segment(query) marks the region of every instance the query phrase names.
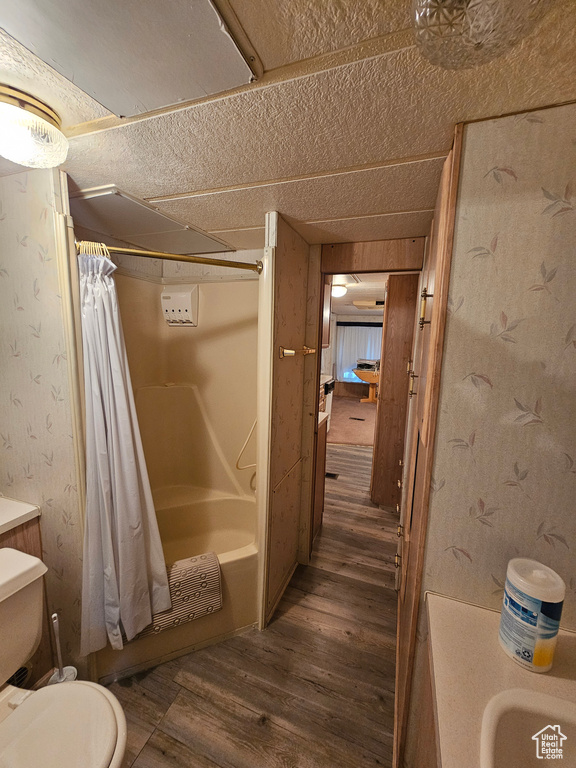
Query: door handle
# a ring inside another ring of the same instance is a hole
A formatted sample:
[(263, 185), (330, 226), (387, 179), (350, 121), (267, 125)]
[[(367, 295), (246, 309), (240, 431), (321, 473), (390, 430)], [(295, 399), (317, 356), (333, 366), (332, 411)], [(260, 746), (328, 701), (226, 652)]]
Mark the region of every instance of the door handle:
[(316, 353), (316, 349), (305, 346), (300, 350), (287, 349), (280, 345), (279, 350), (279, 356), (281, 359), (285, 357), (293, 357), (298, 354), (302, 354), (304, 356)]
[(411, 372), (410, 375), (410, 389), (408, 395), (410, 399), (418, 393), (413, 389), (414, 385), (414, 380), (419, 376), (413, 373), (415, 372)]
[(420, 311), (419, 324), (420, 330), (423, 330), (425, 324), (430, 324), (431, 321), (425, 319), (426, 313), (426, 301), (428, 298), (432, 298), (434, 294), (428, 294), (426, 286), (421, 293), (421, 300)]

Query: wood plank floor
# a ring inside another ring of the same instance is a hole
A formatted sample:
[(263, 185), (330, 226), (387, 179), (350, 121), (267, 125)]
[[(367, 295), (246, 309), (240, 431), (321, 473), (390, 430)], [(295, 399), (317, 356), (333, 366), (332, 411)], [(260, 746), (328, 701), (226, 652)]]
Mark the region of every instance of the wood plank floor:
[(253, 630), (215, 646), (211, 646), (109, 686), (123, 704), (128, 723), (128, 745), (125, 768), (358, 768), (391, 765), (393, 721), (396, 620), (396, 594), (393, 590), (396, 517), (373, 506), (368, 496), (372, 448), (334, 445), (328, 446), (327, 472), (339, 475), (337, 479), (327, 479), (324, 524), (316, 542), (310, 566), (299, 566), (269, 627), (263, 633)]

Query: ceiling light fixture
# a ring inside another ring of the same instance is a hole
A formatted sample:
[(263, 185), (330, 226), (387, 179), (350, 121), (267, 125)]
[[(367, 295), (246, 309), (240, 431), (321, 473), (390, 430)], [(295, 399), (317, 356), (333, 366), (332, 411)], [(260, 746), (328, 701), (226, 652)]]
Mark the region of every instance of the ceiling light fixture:
[(423, 56), (433, 64), (448, 69), (462, 69), (481, 65), (509, 52), (512, 47), (531, 32), (543, 15), (550, 7), (554, 0), (413, 0), (413, 18), (417, 43)]
[(10, 86), (0, 85), (0, 155), (17, 164), (32, 168), (50, 168), (58, 166), (65, 161), (68, 151), (68, 141), (60, 129), (61, 124), (59, 116), (48, 106), (31, 95)]
[(347, 287), (343, 285), (333, 285), (331, 291), (331, 293), (332, 297), (336, 298), (340, 298), (344, 296), (347, 292)]

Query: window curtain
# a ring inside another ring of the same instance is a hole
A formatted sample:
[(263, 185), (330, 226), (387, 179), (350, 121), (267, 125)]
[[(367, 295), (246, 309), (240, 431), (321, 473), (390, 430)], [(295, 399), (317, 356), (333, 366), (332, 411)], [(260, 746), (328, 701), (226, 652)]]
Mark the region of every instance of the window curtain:
[(138, 426), (113, 277), (115, 266), (103, 253), (79, 254), (80, 287), (86, 406), (86, 510), (83, 565), (81, 652), (84, 656), (105, 646), (108, 639), (114, 650), (123, 648), (123, 631), (128, 641), (152, 622), (152, 614), (171, 608), (167, 575)]
[(382, 333), (381, 324), (373, 327), (352, 325), (337, 325), (336, 375), (337, 381), (344, 382), (362, 382), (352, 371), (357, 367), (357, 359), (379, 360), (381, 355)]

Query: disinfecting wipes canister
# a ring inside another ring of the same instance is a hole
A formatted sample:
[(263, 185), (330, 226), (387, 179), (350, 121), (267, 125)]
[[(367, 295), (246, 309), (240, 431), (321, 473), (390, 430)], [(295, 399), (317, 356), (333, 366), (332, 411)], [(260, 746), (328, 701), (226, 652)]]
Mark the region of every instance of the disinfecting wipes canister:
[(516, 558), (509, 562), (507, 571), (499, 634), (500, 645), (507, 654), (524, 667), (536, 672), (545, 672), (551, 669), (565, 593), (565, 585), (560, 576), (551, 569), (534, 560)]

